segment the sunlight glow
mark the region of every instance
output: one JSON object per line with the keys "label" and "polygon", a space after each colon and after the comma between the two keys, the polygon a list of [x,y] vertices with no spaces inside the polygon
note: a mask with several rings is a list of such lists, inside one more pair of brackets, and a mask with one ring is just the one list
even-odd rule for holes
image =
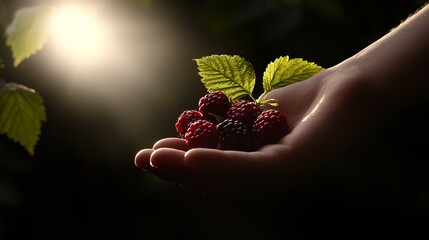
{"label": "sunlight glow", "polygon": [[128,140],[133,138],[141,140],[141,127],[144,121],[150,121],[148,116],[155,107],[159,109],[170,106],[173,99],[183,98],[182,89],[186,89],[193,82],[189,76],[193,76],[195,70],[192,60],[195,55],[190,53],[196,49],[203,49],[193,36],[193,32],[188,30],[188,25],[169,14],[162,8],[148,8],[142,6],[136,1],[96,0],[56,0],[53,13],[51,34],[48,38],[44,53],[41,57],[40,66],[47,74],[46,83],[49,88],[75,111],[81,116],[98,118],[97,114],[101,111],[113,113],[107,121],[116,122],[115,126]]}
{"label": "sunlight glow", "polygon": [[101,24],[92,11],[81,6],[64,6],[57,9],[52,20],[52,34],[53,40],[64,56],[71,58],[85,59],[85,61],[95,61],[98,59],[103,57],[103,47],[105,44],[104,40],[106,37]]}

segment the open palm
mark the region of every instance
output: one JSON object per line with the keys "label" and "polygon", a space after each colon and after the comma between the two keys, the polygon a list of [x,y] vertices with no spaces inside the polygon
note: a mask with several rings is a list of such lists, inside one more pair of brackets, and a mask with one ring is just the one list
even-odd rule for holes
{"label": "open palm", "polygon": [[[316,168],[344,149],[347,144],[353,141],[369,125],[368,114],[374,114],[374,105],[369,104],[371,93],[370,89],[360,71],[352,67],[346,68],[337,66],[323,71],[307,80],[274,90],[266,97],[276,99],[280,104],[279,109],[287,118],[292,129],[291,133],[280,140],[277,144],[267,145],[254,152],[228,151],[200,148],[188,149],[183,139],[175,138],[167,138],[159,140],[151,149],[143,149],[136,155],[135,162],[137,166],[162,178],[196,189],[207,191],[230,192],[254,192],[283,190],[309,174]],[[366,96],[363,100],[362,93]]]}

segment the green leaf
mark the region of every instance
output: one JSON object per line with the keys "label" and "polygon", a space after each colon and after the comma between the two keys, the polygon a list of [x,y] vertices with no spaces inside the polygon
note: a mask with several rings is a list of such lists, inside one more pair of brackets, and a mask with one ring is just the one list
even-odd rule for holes
{"label": "green leaf", "polygon": [[41,126],[42,122],[46,121],[46,115],[42,97],[35,91],[22,85],[14,83],[6,83],[0,91],[0,134],[6,134],[7,137],[20,144],[32,155],[34,154],[34,148],[38,141],[41,130]]}
{"label": "green leaf", "polygon": [[218,90],[222,92],[226,95],[233,101],[244,97],[249,96],[253,99],[252,93],[255,85],[256,76],[253,67],[250,62],[247,61],[241,57],[236,55],[232,56],[228,55],[212,55],[195,60],[198,66],[199,74],[202,78],[201,80],[209,92],[217,91]]}
{"label": "green leaf", "polygon": [[322,70],[323,68],[311,62],[306,61],[300,58],[291,59],[287,56],[283,57],[278,57],[275,61],[268,64],[263,76],[263,84],[264,92],[266,93],[274,89],[282,87],[311,77]]}
{"label": "green leaf", "polygon": [[47,36],[50,30],[50,20],[52,12],[50,7],[47,5],[38,5],[40,6],[27,7],[19,9],[15,14],[13,20],[6,29],[6,36],[7,34],[6,44],[11,47],[12,53],[14,60],[14,66],[16,67],[24,60],[28,58],[40,50],[44,45],[47,39]]}

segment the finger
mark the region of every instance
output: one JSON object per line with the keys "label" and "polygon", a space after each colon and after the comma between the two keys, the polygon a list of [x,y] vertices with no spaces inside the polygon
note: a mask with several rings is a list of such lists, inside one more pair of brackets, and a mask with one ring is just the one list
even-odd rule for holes
{"label": "finger", "polygon": [[193,179],[188,179],[188,184],[192,187],[211,191],[232,192],[256,192],[282,190],[295,183],[296,159],[292,158],[288,158],[288,150],[286,146],[277,144],[275,145],[269,145],[256,152],[226,151],[221,151],[213,149],[192,149],[185,154],[185,163],[186,167],[193,177]]}
{"label": "finger", "polygon": [[165,148],[172,148],[184,151],[190,150],[186,143],[184,139],[178,138],[165,138],[156,142],[153,147],[154,149]]}
{"label": "finger", "polygon": [[182,183],[187,182],[184,180],[188,177],[186,174],[186,170],[184,162],[184,157],[185,153],[184,151],[172,148],[158,148],[151,153],[150,160],[150,164],[152,168],[156,169],[156,173],[155,171],[154,174],[166,180],[171,181]]}
{"label": "finger", "polygon": [[152,153],[155,150],[151,149],[143,149],[136,154],[134,161],[135,164],[138,168],[146,170],[146,169],[151,167],[150,164],[150,157]]}
{"label": "finger", "polygon": [[[191,188],[206,191],[208,190],[213,191],[228,192],[228,185],[236,192],[236,183],[233,183],[233,179],[240,178],[242,183],[249,177],[244,177],[243,167],[239,165],[247,165],[242,155],[253,158],[251,153],[235,151],[231,151],[227,154],[223,151],[212,149],[197,148],[187,152],[172,148],[159,148],[151,151],[149,157],[150,167],[147,167],[147,162],[145,162],[146,166],[150,172],[168,181],[176,182]],[[147,151],[142,151],[141,156],[147,161]],[[188,165],[185,165],[185,156],[190,156]],[[230,156],[233,159],[229,160]]]}
{"label": "finger", "polygon": [[258,168],[260,163],[261,163],[260,159],[262,159],[261,152],[257,152],[227,151],[223,151],[215,149],[201,148],[196,148],[188,151],[185,155],[185,162],[186,166],[205,173],[222,171],[223,172],[230,171],[235,172],[239,168],[247,171],[252,169],[254,170]]}
{"label": "finger", "polygon": [[150,173],[155,174],[153,175],[158,175],[158,169],[157,169],[150,164],[150,160],[152,153],[156,150],[150,149],[143,149],[136,154],[135,159],[135,165],[139,168]]}

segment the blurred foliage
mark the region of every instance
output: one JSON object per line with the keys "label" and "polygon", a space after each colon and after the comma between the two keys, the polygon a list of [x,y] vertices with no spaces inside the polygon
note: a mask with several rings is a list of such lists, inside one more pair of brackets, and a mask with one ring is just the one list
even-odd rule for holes
{"label": "blurred foliage", "polygon": [[20,144],[32,155],[34,155],[34,148],[39,139],[39,134],[40,136],[42,122],[46,121],[46,115],[42,97],[37,92],[22,85],[14,83],[6,83],[0,90],[0,134],[5,134],[12,140]]}
{"label": "blurred foliage", "polygon": [[[20,144],[32,155],[34,154],[34,148],[38,141],[41,130],[41,121],[46,121],[46,116],[42,97],[34,90],[20,84],[0,82],[0,134],[4,134],[12,140]],[[13,66],[17,67],[23,60],[28,58],[33,55],[43,47],[46,41],[49,27],[50,10],[44,5],[22,8],[17,11],[12,21],[7,27],[5,31],[6,39],[6,45],[11,48],[12,56],[14,61]],[[3,61],[0,59],[0,68],[4,67]],[[4,6],[2,1],[0,6],[3,11]]]}
{"label": "blurred foliage", "polygon": [[5,33],[7,35],[6,44],[11,47],[12,54],[14,59],[14,67],[16,67],[24,60],[35,54],[42,49],[46,42],[49,33],[52,8],[46,5],[40,5],[38,6],[34,6],[22,8],[16,12],[12,22],[8,26]]}

